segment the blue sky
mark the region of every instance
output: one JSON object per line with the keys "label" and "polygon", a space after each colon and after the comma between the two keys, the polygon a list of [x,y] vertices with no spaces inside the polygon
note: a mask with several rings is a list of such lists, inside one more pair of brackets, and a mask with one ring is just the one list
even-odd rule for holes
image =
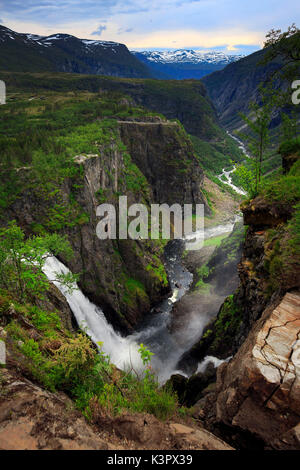
{"label": "blue sky", "polygon": [[124,43],[131,49],[156,49],[191,48],[221,50],[232,53],[249,53],[261,47],[266,33],[273,27],[285,30],[294,21],[299,27],[300,19],[300,0],[140,0],[0,0],[0,17],[2,24],[17,31],[48,35],[58,32],[64,32],[83,38],[110,40]]}

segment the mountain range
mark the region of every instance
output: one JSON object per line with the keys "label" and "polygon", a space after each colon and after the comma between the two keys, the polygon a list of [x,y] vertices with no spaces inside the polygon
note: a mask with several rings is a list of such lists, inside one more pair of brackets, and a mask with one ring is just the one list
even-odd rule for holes
{"label": "mountain range", "polygon": [[44,71],[76,73],[112,76],[130,78],[185,79],[199,79],[212,72],[219,70],[243,57],[239,55],[227,55],[221,52],[210,52],[204,53],[198,50],[154,51],[129,51],[126,45],[117,42],[85,39],[80,39],[72,35],[59,33],[48,36],[43,36],[32,34],[18,33],[0,24],[0,70],[19,72],[40,72]]}
{"label": "mountain range", "polygon": [[[239,113],[248,114],[250,102],[260,102],[259,88],[259,84],[268,81],[272,73],[278,69],[282,63],[282,58],[278,56],[266,64],[262,63],[266,53],[266,48],[243,58],[237,62],[229,64],[222,70],[217,71],[207,76],[203,77],[203,82],[210,97],[218,113],[221,124],[227,129],[232,131],[239,128],[245,124]],[[278,115],[274,116],[272,127],[279,125]],[[283,86],[282,81],[279,80],[277,84],[278,88]]]}
{"label": "mountain range", "polygon": [[124,77],[145,78],[152,76],[150,70],[133,55],[124,44],[107,41],[89,40],[79,39],[69,34],[57,34],[46,36],[18,33],[0,25],[0,69],[4,71],[27,72],[38,72],[45,71],[78,73]]}
{"label": "mountain range", "polygon": [[215,71],[223,69],[226,65],[239,60],[245,56],[241,55],[229,55],[219,51],[203,52],[199,50],[185,49],[179,49],[177,50],[155,51],[131,51],[135,56],[149,68],[154,75],[159,75],[159,78],[180,79],[199,79]]}

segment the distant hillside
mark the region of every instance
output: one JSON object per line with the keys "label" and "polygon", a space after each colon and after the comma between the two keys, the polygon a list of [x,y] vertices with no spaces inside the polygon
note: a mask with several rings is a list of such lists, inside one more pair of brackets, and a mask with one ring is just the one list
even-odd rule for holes
{"label": "distant hillside", "polygon": [[[255,102],[259,104],[261,101],[261,95],[259,89],[260,84],[270,83],[274,73],[280,69],[284,68],[283,65],[289,65],[288,56],[272,54],[272,58],[264,63],[264,57],[272,50],[268,48],[254,53],[234,63],[227,65],[223,70],[210,74],[202,80],[214,105],[221,123],[230,132],[239,131],[246,135],[249,130],[245,122],[239,114],[242,113],[253,119],[249,106],[251,102]],[[272,116],[269,127],[271,137],[263,165],[262,170],[264,174],[269,174],[281,166],[281,156],[278,152],[278,143],[282,137],[280,128],[281,118],[281,109],[273,109]],[[290,83],[280,72],[273,83],[275,90],[288,90]],[[284,109],[285,113],[292,111],[299,114],[299,107],[289,105],[293,108],[288,109],[287,105]],[[289,49],[291,38],[287,38],[281,47]],[[299,76],[295,69],[293,76],[295,77]],[[232,179],[238,184],[234,174]],[[294,66],[297,67],[296,61]]]}
{"label": "distant hillside", "polygon": [[262,60],[266,52],[265,49],[254,53],[234,63],[227,65],[223,70],[215,72],[202,79],[207,89],[209,95],[219,115],[220,121],[227,129],[232,130],[239,128],[243,123],[242,119],[237,114],[241,112],[247,114],[250,101],[257,101],[258,97],[258,86],[262,81],[266,81],[273,71],[279,68],[282,61],[279,57],[268,64],[263,66],[259,64]]}
{"label": "distant hillside", "polygon": [[238,60],[244,56],[240,55],[228,55],[221,52],[216,52],[214,51],[206,53],[196,50],[188,50],[180,49],[173,51],[144,51],[140,52],[136,51],[131,51],[134,55],[150,69],[155,76],[164,79],[199,79],[215,71],[223,69],[227,65]]}
{"label": "distant hillside", "polygon": [[[96,93],[99,100],[105,99],[108,93],[114,93],[123,103],[123,118],[127,121],[132,119],[130,106],[142,107],[155,113],[160,113],[168,119],[177,119],[183,124],[186,131],[191,134],[195,148],[200,163],[203,168],[215,174],[221,173],[223,167],[230,164],[230,160],[241,161],[242,154],[234,140],[230,138],[219,125],[216,113],[208,97],[204,86],[200,81],[192,80],[179,81],[175,80],[131,79],[59,73],[12,73],[0,71],[0,78],[6,82],[8,94],[8,102],[18,99],[19,93],[26,93],[28,100],[36,100],[43,104],[44,94],[51,92],[63,92],[67,95],[76,96],[79,91],[87,91]],[[103,118],[111,117],[110,110],[103,114]]]}
{"label": "distant hillside", "polygon": [[0,70],[7,71],[32,72],[52,71],[55,72],[66,72],[125,77],[133,77],[146,78],[152,76],[151,71],[133,55],[131,54],[125,45],[113,42],[104,41],[79,39],[73,36],[65,34],[57,34],[46,37],[29,34],[23,34],[15,32],[5,27],[0,25]]}

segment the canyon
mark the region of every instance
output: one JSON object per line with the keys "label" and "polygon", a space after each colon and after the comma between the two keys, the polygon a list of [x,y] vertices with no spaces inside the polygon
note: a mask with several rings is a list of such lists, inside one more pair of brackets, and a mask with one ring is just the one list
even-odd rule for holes
{"label": "canyon", "polygon": [[[200,81],[160,81],[49,74],[20,74],[15,77],[1,71],[1,77],[8,77],[8,98],[0,124],[3,149],[1,192],[1,250],[5,249],[5,229],[16,223],[24,240],[39,243],[49,235],[65,237],[74,256],[55,250],[42,265],[38,278],[50,282],[42,296],[31,292],[25,300],[7,288],[7,281],[18,282],[17,276],[4,280],[0,293],[0,338],[6,349],[5,367],[0,370],[0,448],[53,449],[266,449],[300,449],[299,418],[300,277],[297,237],[299,198],[299,144],[297,139],[281,148],[282,167],[273,186],[267,179],[258,194],[249,196],[232,182],[236,166],[250,155],[246,148],[232,132],[240,124],[235,118],[238,110],[232,98],[228,107],[226,97],[236,85],[233,80],[219,96],[214,74],[205,80],[209,95]],[[99,240],[96,234],[98,206],[106,202],[116,207],[116,221],[119,215],[118,204],[120,195],[126,195],[128,204],[142,204],[150,210],[151,203],[204,205],[205,225],[203,249],[189,253],[186,244],[188,240]],[[257,61],[257,56],[228,65],[220,74],[227,77],[231,70]],[[78,274],[70,290],[56,279],[57,274],[63,275]],[[244,93],[250,96],[260,78],[254,70],[250,86]],[[37,269],[35,265],[26,280],[31,287]],[[9,255],[0,259],[4,267]],[[227,131],[220,127],[219,116]],[[43,38],[26,38],[32,42]]]}

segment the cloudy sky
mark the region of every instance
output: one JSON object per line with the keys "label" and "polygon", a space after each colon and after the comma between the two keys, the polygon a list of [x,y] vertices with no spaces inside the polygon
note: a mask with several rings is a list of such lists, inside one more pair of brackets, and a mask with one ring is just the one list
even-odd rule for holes
{"label": "cloudy sky", "polygon": [[221,50],[233,53],[249,53],[261,47],[266,32],[273,28],[285,29],[294,22],[299,26],[300,21],[300,0],[150,0],[0,0],[0,23],[19,32],[28,32],[45,35],[61,32],[68,33],[83,38],[110,40],[124,43],[131,49],[193,48]]}

